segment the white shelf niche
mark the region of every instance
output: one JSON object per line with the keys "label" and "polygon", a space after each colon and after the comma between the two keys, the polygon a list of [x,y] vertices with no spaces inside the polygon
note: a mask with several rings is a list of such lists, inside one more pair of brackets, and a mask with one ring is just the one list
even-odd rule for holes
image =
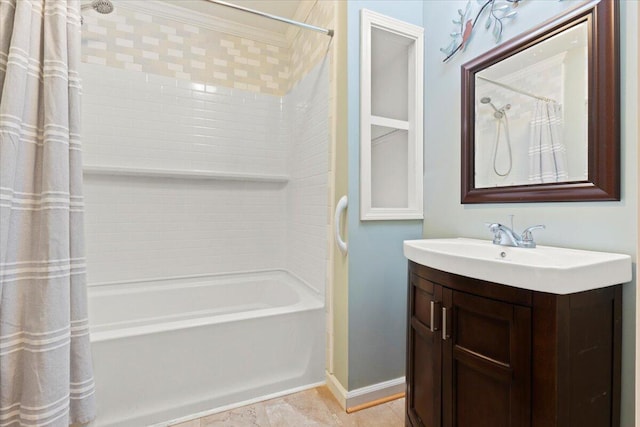
{"label": "white shelf niche", "polygon": [[423,219],[423,58],[424,32],[423,28],[362,8],[361,15],[361,25],[360,92],[361,96],[360,149],[360,220],[392,220]]}

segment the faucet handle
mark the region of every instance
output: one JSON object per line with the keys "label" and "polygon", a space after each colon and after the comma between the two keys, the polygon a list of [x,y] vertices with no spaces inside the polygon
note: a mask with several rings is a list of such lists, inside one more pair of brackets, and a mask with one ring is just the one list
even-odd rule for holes
{"label": "faucet handle", "polygon": [[493,232],[497,231],[501,225],[502,224],[496,223],[485,223],[485,227],[486,225],[488,229]]}
{"label": "faucet handle", "polygon": [[493,241],[494,244],[500,244],[501,239],[501,235],[500,228],[502,225],[498,223],[485,223],[485,224],[490,231],[494,234]]}
{"label": "faucet handle", "polygon": [[527,228],[523,231],[521,235],[522,241],[522,245],[523,247],[534,248],[536,245],[534,241],[532,231],[538,229],[544,229],[547,227],[544,225],[535,225]]}

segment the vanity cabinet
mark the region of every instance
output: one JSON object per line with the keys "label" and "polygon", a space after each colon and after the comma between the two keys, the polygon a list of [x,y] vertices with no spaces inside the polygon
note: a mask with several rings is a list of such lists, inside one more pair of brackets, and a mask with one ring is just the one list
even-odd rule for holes
{"label": "vanity cabinet", "polygon": [[409,261],[409,277],[407,363],[406,425],[414,427],[615,427],[619,426],[621,338],[621,285],[566,295],[559,295],[516,288],[461,276],[437,270]]}

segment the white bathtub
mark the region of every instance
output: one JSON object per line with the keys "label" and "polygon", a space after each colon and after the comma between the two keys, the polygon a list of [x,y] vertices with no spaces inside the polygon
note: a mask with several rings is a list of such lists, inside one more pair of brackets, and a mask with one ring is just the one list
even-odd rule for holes
{"label": "white bathtub", "polygon": [[167,421],[221,408],[318,384],[324,380],[324,314],[322,297],[301,281],[284,271],[276,271],[200,277],[95,286],[89,288],[91,336],[97,392],[98,414],[95,426],[132,426],[165,425]]}

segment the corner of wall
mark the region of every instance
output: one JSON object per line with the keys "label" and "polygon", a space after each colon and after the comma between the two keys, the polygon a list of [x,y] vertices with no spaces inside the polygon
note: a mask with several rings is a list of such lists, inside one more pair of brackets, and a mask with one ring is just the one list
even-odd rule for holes
{"label": "corner of wall", "polygon": [[[348,124],[347,67],[347,2],[335,1],[335,33],[333,37],[334,49],[332,57],[332,69],[333,81],[331,87],[333,115],[332,120],[332,146],[331,167],[333,171],[332,175],[330,208],[332,213],[335,210],[338,200],[348,192],[348,157],[347,128]],[[332,259],[332,269],[330,286],[332,290],[331,302],[331,321],[332,325],[330,331],[332,348],[328,365],[330,372],[343,387],[348,385],[348,256],[344,256],[336,249],[334,238],[330,239]],[[345,220],[343,235],[348,235],[348,225]],[[335,226],[332,222],[330,229],[333,230]]]}
{"label": "corner of wall", "polygon": [[[636,337],[635,360],[636,360],[635,371],[635,425],[640,425],[640,333],[640,305],[640,299],[636,290]],[[640,264],[640,150],[638,150],[637,159],[636,179],[638,183],[636,199],[637,209],[636,218],[637,222],[636,253],[636,282],[638,267]],[[640,85],[638,85],[636,93],[636,138],[640,136],[640,130],[637,123],[640,123]],[[640,68],[639,57],[640,59],[640,43],[638,43],[637,24],[635,28],[636,34],[636,67]],[[636,7],[636,23],[640,23],[640,7]]]}

